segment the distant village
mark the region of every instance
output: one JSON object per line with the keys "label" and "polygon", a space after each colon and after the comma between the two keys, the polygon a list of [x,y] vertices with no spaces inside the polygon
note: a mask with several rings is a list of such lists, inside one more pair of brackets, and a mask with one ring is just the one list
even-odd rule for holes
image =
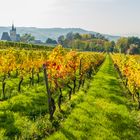
{"label": "distant village", "polygon": [[22,42],[36,44],[57,44],[57,42],[56,41],[49,38],[45,41],[47,42],[43,42],[40,40],[36,40],[35,37],[30,34],[25,34],[21,36],[20,34],[17,34],[17,31],[15,26],[14,25],[13,23],[11,29],[8,34],[8,32],[3,32],[1,38],[2,41],[9,41],[18,42]]}
{"label": "distant village", "polygon": [[6,41],[12,41],[19,42],[20,40],[20,34],[17,34],[16,31],[16,27],[15,29],[14,24],[12,24],[12,29],[10,31],[10,36],[8,32],[3,32],[1,39],[1,40]]}

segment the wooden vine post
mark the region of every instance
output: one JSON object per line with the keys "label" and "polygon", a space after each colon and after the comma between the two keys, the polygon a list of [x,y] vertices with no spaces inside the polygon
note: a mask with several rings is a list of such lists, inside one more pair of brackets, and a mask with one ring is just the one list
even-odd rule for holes
{"label": "wooden vine post", "polygon": [[53,116],[55,109],[54,101],[51,97],[51,93],[49,88],[48,77],[47,71],[46,64],[43,64],[44,77],[45,81],[46,89],[48,97],[48,105],[50,117],[50,120],[54,119],[53,118]]}

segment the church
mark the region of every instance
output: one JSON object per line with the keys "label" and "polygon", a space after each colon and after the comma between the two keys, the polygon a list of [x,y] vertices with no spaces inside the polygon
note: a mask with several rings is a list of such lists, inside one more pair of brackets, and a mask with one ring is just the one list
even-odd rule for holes
{"label": "church", "polygon": [[16,27],[15,29],[14,24],[12,24],[12,29],[10,31],[10,36],[8,32],[3,32],[1,39],[2,40],[6,41],[10,41],[19,42],[20,40],[20,34],[17,34],[16,31]]}

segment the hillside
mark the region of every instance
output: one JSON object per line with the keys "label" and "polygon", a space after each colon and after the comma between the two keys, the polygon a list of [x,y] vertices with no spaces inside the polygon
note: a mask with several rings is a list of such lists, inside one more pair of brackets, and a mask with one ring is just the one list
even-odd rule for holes
{"label": "hillside", "polygon": [[[65,35],[70,32],[76,33],[80,33],[82,34],[87,33],[91,33],[95,34],[98,33],[93,31],[89,31],[79,28],[44,28],[28,27],[17,27],[17,33],[21,34],[21,35],[26,33],[30,33],[37,39],[44,41],[48,38],[51,38],[56,39],[61,35]],[[12,27],[0,27],[0,37],[1,37],[3,32],[9,32],[11,28]],[[120,36],[116,36],[106,35],[104,36],[110,40],[112,40],[116,41],[119,37]]]}

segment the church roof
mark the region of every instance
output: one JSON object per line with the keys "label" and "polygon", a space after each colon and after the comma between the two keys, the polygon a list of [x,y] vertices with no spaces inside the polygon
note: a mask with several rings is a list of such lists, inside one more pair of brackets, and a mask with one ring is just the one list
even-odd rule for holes
{"label": "church roof", "polygon": [[9,32],[3,32],[1,39],[2,40],[12,41],[11,40],[11,39],[8,33]]}

